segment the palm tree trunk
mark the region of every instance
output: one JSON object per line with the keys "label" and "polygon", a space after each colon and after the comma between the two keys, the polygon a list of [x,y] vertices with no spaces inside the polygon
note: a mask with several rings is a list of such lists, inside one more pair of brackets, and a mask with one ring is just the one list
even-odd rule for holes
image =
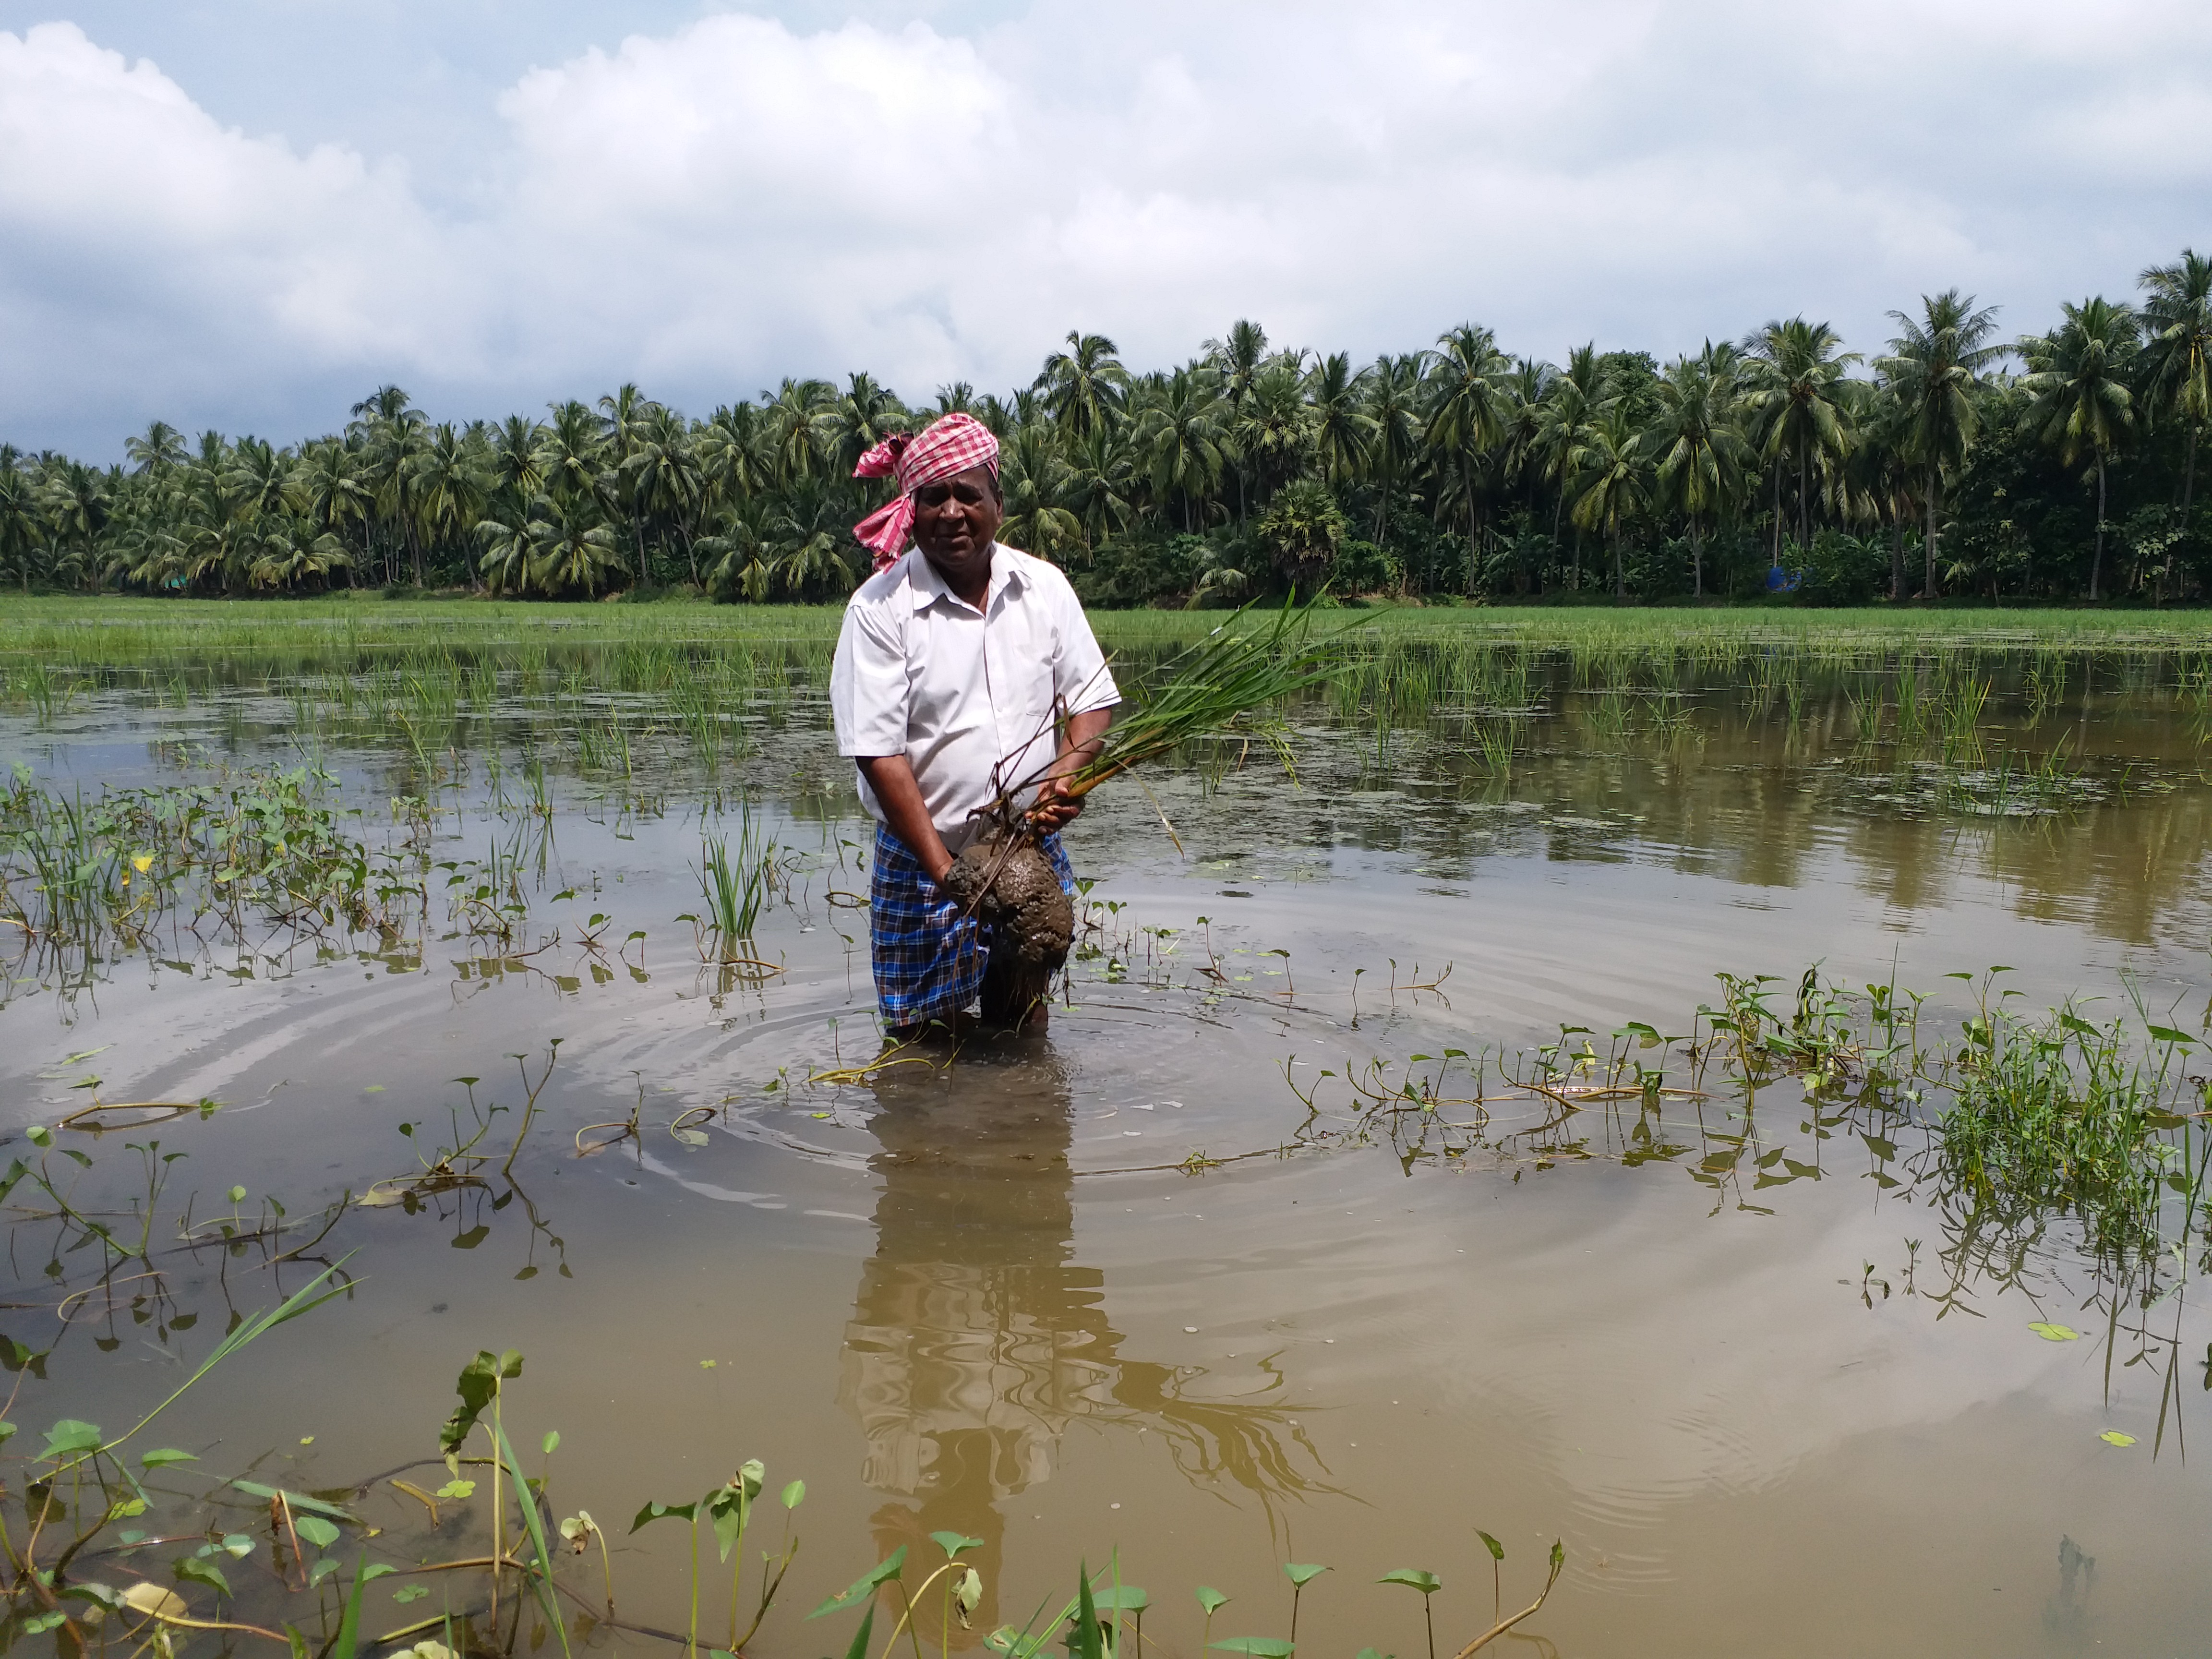
{"label": "palm tree trunk", "polygon": [[1616,520],[1612,537],[1612,548],[1616,601],[1625,601],[1625,569],[1620,544],[1618,522]]}
{"label": "palm tree trunk", "polygon": [[1940,469],[1931,465],[1929,477],[1926,512],[1926,530],[1924,544],[1924,568],[1923,599],[1936,598],[1937,523],[1940,491]]}
{"label": "palm tree trunk", "polygon": [[1779,553],[1783,519],[1781,500],[1782,468],[1778,461],[1774,474],[1772,544],[1771,564],[1778,568],[1780,565]]}
{"label": "palm tree trunk", "polygon": [[1693,565],[1693,598],[1702,599],[1702,550],[1698,522],[1693,515],[1690,520],[1691,540]]}
{"label": "palm tree trunk", "polygon": [[1468,571],[1467,591],[1469,597],[1474,597],[1477,589],[1478,522],[1474,483],[1470,456],[1470,465],[1463,467],[1462,478],[1468,498],[1469,535]]}
{"label": "palm tree trunk", "polygon": [[2106,475],[2104,454],[2100,449],[2097,459],[2098,503],[2089,599],[2093,604],[2099,600],[2102,553],[2105,541],[2105,520],[2106,501]]}
{"label": "palm tree trunk", "polygon": [[1809,546],[1809,450],[1801,449],[1800,464],[1799,536],[1798,539],[1799,555],[1802,562],[1806,548]]}
{"label": "palm tree trunk", "polygon": [[1893,602],[1902,599],[1904,582],[1904,552],[1902,514],[1893,514],[1890,598]]}
{"label": "palm tree trunk", "polygon": [[2191,425],[2185,456],[2181,524],[2184,535],[2188,533],[2193,496],[2193,475],[2202,425],[2201,421]]}

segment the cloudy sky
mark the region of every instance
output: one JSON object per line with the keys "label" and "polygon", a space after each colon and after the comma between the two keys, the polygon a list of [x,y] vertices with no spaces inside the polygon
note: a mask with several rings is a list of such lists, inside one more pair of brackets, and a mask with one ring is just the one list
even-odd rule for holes
{"label": "cloudy sky", "polygon": [[1464,319],[1489,324],[1509,349],[1556,359],[1584,339],[1670,354],[1802,310],[1878,349],[1890,309],[1955,284],[1998,305],[2008,333],[2045,325],[2061,298],[2129,292],[2142,265],[2212,241],[2212,7],[2196,0],[1364,0],[1355,5],[1219,0],[783,0],[738,9],[684,0],[0,0],[0,440],[109,459],[150,418],[287,439],[339,428],[352,401],[394,380],[439,418],[502,415],[630,380],[697,415],[789,376],[872,369],[912,398],[955,378],[1010,388],[1072,327],[1109,333],[1137,366],[1179,362],[1240,315],[1258,318],[1278,342],[1373,355],[1420,347]]}

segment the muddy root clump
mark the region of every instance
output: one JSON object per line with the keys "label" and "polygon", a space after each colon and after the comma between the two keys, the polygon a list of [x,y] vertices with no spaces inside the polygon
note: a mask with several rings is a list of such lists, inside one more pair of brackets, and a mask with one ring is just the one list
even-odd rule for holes
{"label": "muddy root clump", "polygon": [[994,1021],[1018,1020],[1048,996],[1052,980],[1066,959],[1073,939],[1074,909],[1049,861],[1034,841],[1023,836],[1010,849],[1005,838],[994,835],[969,846],[955,861],[943,884],[947,894],[963,905],[973,903],[975,916],[989,928],[991,941],[982,990],[982,1017]]}

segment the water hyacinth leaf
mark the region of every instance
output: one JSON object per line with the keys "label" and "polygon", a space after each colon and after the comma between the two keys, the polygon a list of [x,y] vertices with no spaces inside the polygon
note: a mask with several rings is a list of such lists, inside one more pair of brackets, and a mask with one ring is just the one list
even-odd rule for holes
{"label": "water hyacinth leaf", "polygon": [[219,1545],[204,1547],[200,1554],[209,1554],[217,1548],[238,1559],[252,1553],[255,1547],[253,1540],[246,1534],[236,1533],[224,1534]]}
{"label": "water hyacinth leaf", "polygon": [[2045,1340],[2056,1342],[2077,1340],[2081,1334],[2063,1324],[2044,1322],[2035,1322],[2027,1326],[2030,1330]]}
{"label": "water hyacinth leaf", "polygon": [[874,1592],[881,1584],[899,1577],[908,1547],[902,1544],[892,1553],[839,1595],[827,1600],[806,1617],[810,1620],[846,1609],[865,1600],[871,1601]]}
{"label": "water hyacinth leaf", "polygon": [[501,1382],[520,1376],[524,1358],[519,1351],[508,1350],[496,1357],[489,1351],[482,1351],[461,1370],[455,1387],[462,1403],[441,1429],[440,1452],[447,1455],[459,1449]]}
{"label": "water hyacinth leaf", "polygon": [[1377,1580],[1378,1583],[1400,1584],[1416,1589],[1425,1595],[1435,1593],[1440,1587],[1440,1580],[1432,1573],[1422,1570],[1400,1569],[1387,1573]]}
{"label": "water hyacinth leaf", "polygon": [[198,1460],[195,1455],[177,1449],[159,1449],[143,1453],[139,1460],[143,1468],[149,1469]]}
{"label": "water hyacinth leaf", "polygon": [[2118,1430],[2108,1430],[2099,1436],[2101,1441],[2116,1447],[2127,1447],[2136,1443],[2136,1437]]}
{"label": "water hyacinth leaf", "polygon": [[226,1596],[232,1595],[231,1587],[221,1569],[211,1562],[194,1557],[184,1557],[174,1562],[173,1569],[175,1577],[180,1582],[195,1582],[210,1586]]}
{"label": "water hyacinth leaf", "polygon": [[341,1535],[339,1528],[329,1521],[315,1516],[301,1516],[295,1518],[294,1527],[300,1536],[319,1549],[325,1549],[337,1542]]}
{"label": "water hyacinth leaf", "polygon": [[955,1559],[968,1549],[981,1547],[984,1541],[981,1538],[970,1537],[956,1531],[940,1530],[931,1534],[932,1538],[945,1553],[949,1559]]}
{"label": "water hyacinth leaf", "polygon": [[309,1571],[308,1583],[310,1588],[317,1587],[325,1579],[340,1570],[338,1562],[325,1558],[317,1560]]}
{"label": "water hyacinth leaf", "polygon": [[358,1518],[348,1510],[328,1502],[307,1495],[240,1479],[229,1483],[233,1487],[249,1495],[266,1499],[282,1498],[291,1510],[323,1515],[342,1522],[358,1524]]}
{"label": "water hyacinth leaf", "polygon": [[734,1480],[711,1496],[708,1506],[722,1560],[726,1562],[748,1522],[751,1502],[760,1491],[764,1473],[763,1465],[757,1458],[742,1465]]}
{"label": "water hyacinth leaf", "polygon": [[547,1431],[541,1443],[542,1452],[549,1456],[556,1451],[561,1443],[561,1435],[557,1430]]}
{"label": "water hyacinth leaf", "polygon": [[1148,1595],[1142,1588],[1124,1584],[1111,1587],[1094,1593],[1094,1607],[1101,1612],[1137,1613],[1149,1608]]}
{"label": "water hyacinth leaf", "polygon": [[1371,1646],[1361,1650],[1356,1659],[1395,1659],[1395,1656],[1381,1654]]}
{"label": "water hyacinth leaf", "polygon": [[1231,1598],[1218,1590],[1207,1586],[1201,1585],[1195,1590],[1195,1595],[1204,1613],[1209,1616],[1228,1603]]}
{"label": "water hyacinth leaf", "polygon": [[652,1522],[664,1518],[677,1518],[690,1522],[695,1519],[699,1505],[696,1503],[683,1504],[665,1504],[656,1502],[649,1502],[638,1511],[630,1529],[633,1534]]}
{"label": "water hyacinth leaf", "polygon": [[1294,1585],[1301,1587],[1328,1570],[1325,1565],[1316,1564],[1285,1563],[1282,1571]]}
{"label": "water hyacinth leaf", "polygon": [[405,1605],[427,1596],[430,1593],[428,1585],[410,1584],[394,1590],[392,1599],[397,1603]]}
{"label": "water hyacinth leaf", "polygon": [[158,1618],[180,1618],[188,1615],[188,1604],[179,1595],[150,1581],[142,1581],[127,1587],[121,1598],[127,1607],[141,1614]]}
{"label": "water hyacinth leaf", "polygon": [[968,1620],[980,1605],[982,1595],[981,1577],[973,1566],[965,1569],[954,1590],[955,1607],[964,1629]]}
{"label": "water hyacinth leaf", "polygon": [[787,1485],[781,1495],[781,1504],[788,1510],[795,1509],[805,1496],[805,1486],[803,1480],[794,1480]]}
{"label": "water hyacinth leaf", "polygon": [[101,1433],[97,1425],[78,1419],[64,1419],[58,1421],[49,1428],[47,1443],[38,1455],[42,1460],[79,1456],[96,1449],[101,1444]]}
{"label": "water hyacinth leaf", "polygon": [[1285,1639],[1259,1637],[1242,1637],[1229,1638],[1208,1644],[1212,1650],[1251,1656],[1253,1659],[1288,1659],[1295,1651],[1295,1644]]}
{"label": "water hyacinth leaf", "polygon": [[1504,1547],[1499,1541],[1490,1534],[1478,1528],[1477,1534],[1494,1561],[1502,1562],[1505,1556]]}

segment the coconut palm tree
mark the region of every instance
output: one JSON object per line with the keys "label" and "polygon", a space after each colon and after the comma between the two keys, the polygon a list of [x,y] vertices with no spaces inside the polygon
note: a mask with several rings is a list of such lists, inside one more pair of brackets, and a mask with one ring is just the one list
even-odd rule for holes
{"label": "coconut palm tree", "polygon": [[161,420],[151,421],[144,434],[127,440],[125,449],[137,472],[142,475],[158,474],[182,463],[188,453],[182,434]]}
{"label": "coconut palm tree", "polygon": [[786,494],[768,520],[766,539],[772,555],[771,567],[777,585],[797,599],[824,590],[842,592],[853,587],[855,578],[854,556],[859,553],[842,495],[809,481]]}
{"label": "coconut palm tree", "polygon": [[1048,354],[1031,388],[1041,395],[1047,414],[1062,428],[1078,437],[1115,422],[1121,414],[1131,377],[1118,358],[1118,348],[1109,337],[1072,331],[1066,337],[1067,350]]}
{"label": "coconut palm tree", "polygon": [[1125,431],[1095,431],[1068,447],[1066,457],[1066,472],[1063,496],[1066,505],[1079,517],[1084,527],[1087,560],[1106,538],[1127,525],[1133,516],[1138,453]]}
{"label": "coconut palm tree", "polygon": [[0,465],[0,562],[15,568],[24,592],[28,593],[31,579],[51,528],[32,477],[18,466],[12,450]]}
{"label": "coconut palm tree", "polygon": [[[1556,492],[1553,540],[1556,550],[1560,540],[1561,520],[1571,499],[1579,493],[1577,484],[1592,432],[1613,401],[1610,379],[1593,342],[1571,350],[1566,368],[1552,380],[1538,422],[1534,447],[1545,482]],[[1579,588],[1580,527],[1577,524],[1569,587]]]}
{"label": "coconut palm tree", "polygon": [[2192,515],[2194,473],[2201,436],[2212,410],[2212,259],[2185,248],[2178,262],[2142,270],[2138,282],[2147,293],[2142,315],[2148,339],[2143,358],[2146,417],[2172,416],[2188,428],[2180,520],[2185,532]]}
{"label": "coconut palm tree", "polygon": [[1475,586],[1480,540],[1478,477],[1489,453],[1499,446],[1504,434],[1509,406],[1499,380],[1510,366],[1488,329],[1465,323],[1439,337],[1438,346],[1429,354],[1429,414],[1423,440],[1431,451],[1457,473],[1468,514],[1469,592]]}
{"label": "coconut palm tree", "polygon": [[320,532],[343,536],[344,525],[356,521],[366,523],[374,507],[374,492],[364,477],[359,453],[335,438],[324,438],[307,445],[295,475],[300,509]]}
{"label": "coconut palm tree", "polygon": [[719,407],[695,436],[694,447],[700,470],[704,510],[733,506],[767,489],[769,471],[763,457],[763,422],[759,409],[750,401],[741,400],[736,404]]}
{"label": "coconut palm tree", "polygon": [[1738,359],[1733,347],[1708,341],[1699,356],[1680,358],[1668,367],[1657,385],[1658,411],[1647,435],[1656,456],[1654,479],[1662,495],[1687,519],[1692,555],[1694,597],[1702,598],[1702,530],[1709,520],[1716,520],[1737,494],[1751,453],[1738,427]]}
{"label": "coconut palm tree", "polygon": [[1359,482],[1369,473],[1375,436],[1374,423],[1365,407],[1364,373],[1353,373],[1348,354],[1339,352],[1317,360],[1307,378],[1306,394],[1311,410],[1314,450],[1326,481],[1342,487]]}
{"label": "coconut palm tree", "polygon": [[1816,471],[1826,477],[1841,461],[1850,442],[1840,392],[1845,368],[1862,360],[1860,354],[1840,352],[1841,338],[1826,322],[1811,323],[1802,316],[1771,322],[1745,339],[1744,348],[1760,366],[1758,381],[1746,395],[1747,410],[1759,425],[1764,457],[1775,470],[1775,516],[1772,562],[1779,566],[1782,519],[1780,489],[1784,471],[1794,471],[1797,482],[1798,544],[1809,547],[1811,505]]}
{"label": "coconut palm tree", "polygon": [[1627,410],[1617,402],[1608,406],[1589,431],[1580,470],[1581,487],[1571,512],[1577,526],[1601,533],[1611,550],[1615,598],[1626,599],[1625,567],[1620,545],[1622,532],[1629,520],[1650,504],[1656,471],[1648,449]]}
{"label": "coconut palm tree", "polygon": [[1081,519],[1064,504],[1068,468],[1051,433],[1042,426],[1021,428],[1002,452],[1001,483],[1005,510],[1000,537],[1006,544],[1057,562],[1067,549],[1081,544],[1085,531]]}
{"label": "coconut palm tree", "polygon": [[771,480],[784,489],[816,477],[823,469],[837,436],[833,391],[827,382],[817,380],[798,380],[786,378],[773,395],[763,392],[761,445]]}
{"label": "coconut palm tree", "polygon": [[580,587],[587,596],[596,592],[602,574],[620,566],[620,551],[615,533],[605,523],[600,501],[594,496],[580,495],[566,498],[550,496],[539,498],[539,514],[527,526],[531,552],[529,575],[531,582],[550,594]]}
{"label": "coconut palm tree", "polygon": [[849,375],[848,390],[833,397],[829,411],[827,450],[833,477],[848,477],[863,453],[893,431],[906,430],[913,422],[909,412],[896,395],[864,372]]}
{"label": "coconut palm tree", "polygon": [[1890,353],[1874,365],[1907,411],[1905,448],[1920,470],[1925,519],[1923,597],[1934,598],[1937,592],[1937,533],[1944,472],[1961,465],[1979,433],[1979,416],[1973,394],[1984,371],[2003,350],[1986,343],[1996,328],[1996,308],[1975,308],[1973,297],[1954,289],[1935,296],[1923,296],[1922,315],[1917,319],[1900,310],[1889,313],[1903,331],[1890,341]]}
{"label": "coconut palm tree", "polygon": [[699,584],[699,571],[691,527],[706,485],[688,423],[680,414],[656,404],[636,434],[629,458],[624,464],[630,495],[641,512],[641,520],[657,525],[664,550],[667,532],[672,526],[684,544],[692,583]]}
{"label": "coconut palm tree", "polygon": [[701,538],[698,551],[710,561],[707,579],[708,592],[723,599],[738,592],[755,604],[765,600],[774,578],[770,562],[774,556],[767,540],[768,503],[763,496],[750,495],[720,507],[710,534]]}
{"label": "coconut palm tree", "polygon": [[2136,400],[2128,383],[2140,345],[2139,322],[2132,307],[2094,295],[2079,305],[2066,303],[2063,324],[2047,336],[2023,338],[2018,348],[2029,369],[2019,385],[2033,400],[2025,416],[2027,425],[2071,468],[2087,459],[2097,483],[2097,519],[2089,590],[2090,600],[2098,600],[2106,525],[2107,460],[2134,434],[2136,421]]}
{"label": "coconut palm tree", "polygon": [[412,463],[416,514],[425,537],[443,543],[463,541],[483,513],[488,486],[479,465],[475,445],[450,422],[430,428],[423,449]]}
{"label": "coconut palm tree", "polygon": [[1280,354],[1267,362],[1256,374],[1243,403],[1231,413],[1227,434],[1230,455],[1241,464],[1240,477],[1249,480],[1255,495],[1264,499],[1304,471],[1312,450],[1312,410],[1304,399],[1298,360]]}
{"label": "coconut palm tree", "polygon": [[[369,416],[362,430],[364,463],[380,518],[395,525],[410,556],[414,582],[419,587],[425,583],[422,543],[415,489],[415,465],[429,444],[427,418],[419,410],[404,405],[390,415],[379,411]],[[405,395],[392,386],[378,398],[385,405]]]}
{"label": "coconut palm tree", "polygon": [[1391,499],[1395,485],[1414,467],[1419,454],[1419,430],[1424,390],[1422,356],[1419,353],[1399,356],[1382,355],[1364,372],[1364,383],[1367,397],[1365,411],[1371,433],[1368,471],[1378,486],[1376,522],[1372,539],[1380,544],[1386,532]]}
{"label": "coconut palm tree", "polygon": [[1163,504],[1180,497],[1185,533],[1195,532],[1194,512],[1217,486],[1225,465],[1224,434],[1218,375],[1209,368],[1188,365],[1171,374],[1136,422],[1134,442],[1157,498]]}

